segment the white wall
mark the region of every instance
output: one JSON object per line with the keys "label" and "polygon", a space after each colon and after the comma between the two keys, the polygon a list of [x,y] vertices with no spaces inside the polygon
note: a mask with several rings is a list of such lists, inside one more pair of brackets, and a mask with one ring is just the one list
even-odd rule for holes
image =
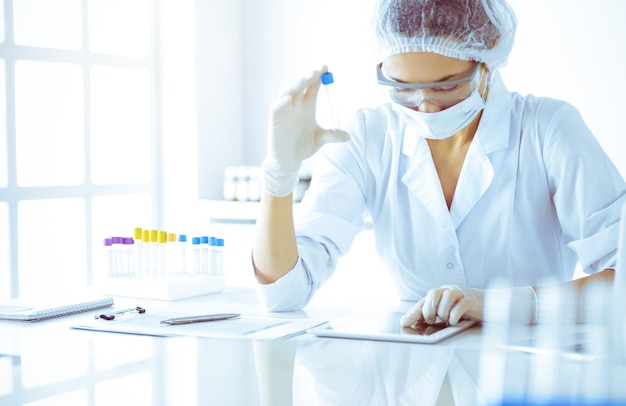
{"label": "white wall", "polygon": [[[311,70],[326,64],[333,73],[335,78],[340,119],[344,123],[360,105],[376,105],[381,99],[375,83],[375,61],[369,54],[368,31],[371,0],[306,0],[302,1],[284,0],[245,0],[245,29],[244,52],[246,71],[244,104],[247,114],[244,128],[247,147],[247,159],[251,163],[261,162],[264,156],[268,107],[284,86],[298,79]],[[328,124],[327,117],[320,116],[320,120]]]}
{"label": "white wall", "polygon": [[196,0],[196,18],[195,23],[197,31],[196,44],[197,113],[198,133],[198,148],[197,152],[199,192],[201,198],[221,198],[223,168],[228,165],[244,163],[246,152],[243,146],[246,139],[242,124],[247,120],[243,97],[247,93],[255,91],[254,86],[245,88],[245,52],[250,48],[243,43],[243,0]]}
{"label": "white wall", "polygon": [[158,40],[161,45],[159,54],[160,62],[160,76],[162,96],[162,102],[160,106],[160,119],[163,148],[162,170],[164,205],[163,210],[167,221],[162,226],[172,230],[185,230],[187,225],[180,215],[182,208],[198,197],[198,163],[194,153],[198,150],[196,97],[196,26],[194,22],[195,10],[195,0],[163,0],[161,4],[161,19],[162,29]]}
{"label": "white wall", "polygon": [[[199,94],[200,170],[200,198],[221,198],[222,170],[228,164],[260,165],[265,153],[268,108],[282,87],[326,63],[333,72],[337,86],[337,96],[341,121],[346,122],[359,105],[375,105],[382,99],[375,82],[374,59],[369,56],[367,39],[371,0],[239,0],[226,2],[215,0],[208,1],[198,0],[198,90]],[[205,79],[210,65],[226,63],[232,70],[228,71],[224,66],[211,69],[220,69],[225,83],[216,85],[220,88],[227,86],[229,92],[222,95]],[[212,137],[209,142],[202,137]],[[328,117],[320,117],[325,123]],[[203,28],[201,21],[207,21]]]}
{"label": "white wall", "polygon": [[510,90],[566,100],[578,108],[586,122],[622,174],[626,177],[626,139],[623,124],[626,89],[626,76],[623,71],[626,64],[626,2],[622,0],[598,0],[591,2],[580,0],[508,0],[518,17],[518,29],[516,41],[507,66],[501,72]]}
{"label": "white wall", "polygon": [[[197,0],[199,101],[198,122],[200,137],[199,148],[200,198],[221,198],[222,168],[229,164],[260,164],[265,152],[268,107],[282,86],[325,63],[334,71],[341,121],[345,123],[357,107],[375,105],[384,99],[375,82],[374,63],[369,31],[371,0],[207,0]],[[621,71],[626,61],[624,39],[626,35],[626,2],[619,0],[599,0],[592,3],[580,0],[509,0],[519,20],[517,39],[509,63],[501,72],[510,90],[564,99],[575,105],[622,173],[626,175],[626,163],[622,163],[626,148],[620,118],[626,86],[626,77]],[[218,73],[220,82],[209,76]]]}

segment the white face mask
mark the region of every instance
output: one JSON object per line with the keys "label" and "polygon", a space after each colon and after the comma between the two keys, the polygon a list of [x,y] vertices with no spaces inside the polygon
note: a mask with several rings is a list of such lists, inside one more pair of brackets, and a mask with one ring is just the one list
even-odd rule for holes
{"label": "white face mask", "polygon": [[401,106],[394,103],[394,109],[401,114],[404,118],[416,131],[419,136],[430,139],[439,140],[445,139],[453,135],[471,123],[481,110],[485,107],[485,103],[478,90],[474,90],[467,99],[442,111],[430,113],[420,112],[407,107]]}

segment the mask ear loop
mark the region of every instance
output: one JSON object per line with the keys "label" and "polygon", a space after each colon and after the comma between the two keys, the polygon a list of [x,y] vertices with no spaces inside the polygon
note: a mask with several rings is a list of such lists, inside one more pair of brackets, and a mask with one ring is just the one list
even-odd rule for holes
{"label": "mask ear loop", "polygon": [[[483,77],[483,72],[487,71],[486,72],[486,76],[484,77],[484,81],[481,79],[478,89],[481,96],[481,97],[485,103],[487,102],[489,87],[491,81],[493,76],[492,77],[492,72],[483,62],[481,69],[481,78]],[[481,92],[480,88],[481,84],[482,84],[485,83]]]}

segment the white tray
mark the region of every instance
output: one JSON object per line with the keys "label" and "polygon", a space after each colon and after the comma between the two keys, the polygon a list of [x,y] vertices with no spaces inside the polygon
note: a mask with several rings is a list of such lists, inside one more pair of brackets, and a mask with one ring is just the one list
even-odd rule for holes
{"label": "white tray", "polygon": [[108,278],[101,281],[97,285],[103,294],[162,300],[175,300],[219,292],[223,291],[225,284],[224,276],[182,276],[175,279],[163,280],[137,279]]}

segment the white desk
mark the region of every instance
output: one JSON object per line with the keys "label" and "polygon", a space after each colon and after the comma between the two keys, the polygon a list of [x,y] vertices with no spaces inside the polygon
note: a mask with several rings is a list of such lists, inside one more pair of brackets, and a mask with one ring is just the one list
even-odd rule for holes
{"label": "white desk", "polygon": [[[334,339],[317,339],[307,334],[288,340],[265,341],[182,338],[164,338],[83,331],[68,329],[81,317],[92,317],[93,312],[30,324],[0,321],[0,405],[144,405],[387,405],[479,404],[491,392],[503,391],[518,400],[528,396],[528,387],[542,389],[533,374],[540,368],[552,368],[561,375],[554,385],[566,384],[570,399],[580,400],[592,392],[607,393],[601,383],[620,373],[626,377],[625,365],[606,365],[579,357],[561,358],[520,351],[507,351],[507,358],[498,358],[503,352],[484,348],[480,328],[475,328],[436,345],[422,345]],[[246,314],[263,314],[252,289],[230,288],[223,293],[171,302],[123,298],[116,299],[116,307],[141,306],[149,310],[165,309],[195,312],[237,311]],[[312,308],[295,314],[300,317],[304,315],[338,317],[354,312],[353,308],[334,309]],[[528,333],[528,327],[516,333],[520,338]],[[626,393],[614,394],[626,403]],[[479,369],[486,362],[488,369]]]}

